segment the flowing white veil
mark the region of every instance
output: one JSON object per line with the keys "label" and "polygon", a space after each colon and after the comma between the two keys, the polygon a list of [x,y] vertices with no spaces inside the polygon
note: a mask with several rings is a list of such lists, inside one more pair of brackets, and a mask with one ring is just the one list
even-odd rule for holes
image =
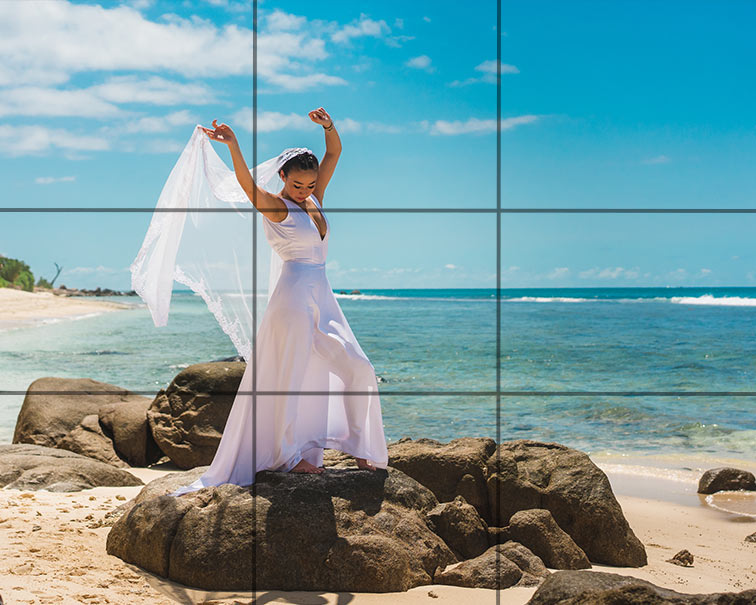
{"label": "flowing white veil", "polygon": [[[249,362],[252,352],[252,330],[258,329],[267,303],[281,272],[282,260],[271,248],[264,234],[264,220],[239,184],[234,171],[221,160],[204,132],[198,124],[163,187],[143,243],[131,266],[132,288],[147,304],[155,326],[167,325],[174,281],[182,283],[202,298],[243,359]],[[306,148],[290,148],[260,164],[250,171],[256,184],[265,190],[277,194],[284,186],[278,174],[280,167],[291,157],[310,150]],[[253,325],[253,299],[257,291],[257,323]],[[256,260],[257,278],[253,284],[253,267]]]}

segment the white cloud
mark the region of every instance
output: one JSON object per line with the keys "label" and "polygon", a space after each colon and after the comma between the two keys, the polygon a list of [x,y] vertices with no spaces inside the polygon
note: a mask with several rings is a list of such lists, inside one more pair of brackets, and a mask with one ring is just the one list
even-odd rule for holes
{"label": "white cloud", "polygon": [[65,176],[63,177],[38,177],[35,179],[35,183],[44,185],[47,184],[51,184],[59,182],[75,182],[75,176]]}
{"label": "white cloud", "polygon": [[71,117],[110,118],[124,114],[121,109],[111,103],[105,101],[87,89],[73,90],[62,90],[38,87],[21,87],[8,90],[3,90],[0,99],[0,116],[30,116]]}
{"label": "white cloud", "polygon": [[205,85],[197,83],[181,83],[157,76],[142,78],[138,76],[129,75],[109,77],[104,83],[92,86],[88,90],[105,100],[117,103],[140,103],[156,105],[173,105],[182,104],[203,105],[217,101],[215,92]]}
{"label": "white cloud", "polygon": [[457,265],[451,264],[447,264],[443,266],[445,267],[444,268],[452,270],[459,268]]}
{"label": "white cloud", "polygon": [[307,18],[287,13],[277,8],[267,17],[266,22],[268,31],[276,31],[297,30],[304,26]]}
{"label": "white cloud", "polygon": [[[123,5],[113,8],[60,1],[56,2],[0,2],[0,86],[46,86],[63,84],[79,73],[125,70],[144,71],[164,71],[191,78],[202,77],[216,78],[234,75],[250,75],[253,68],[253,37],[251,29],[231,24],[220,27],[196,16],[186,19],[174,14],[163,14],[158,21],[151,21],[131,6]],[[303,64],[311,64],[327,57],[324,41],[303,27],[301,32],[265,31],[259,33],[257,64],[259,78],[264,80],[285,75],[279,85],[292,85],[294,90],[303,88],[298,79]],[[363,20],[360,30],[366,36],[370,31],[370,20]],[[325,74],[315,74],[321,83],[330,83]],[[295,17],[288,15],[289,24],[297,22]]]}
{"label": "white cloud", "polygon": [[[257,128],[258,132],[272,132],[280,130],[306,130],[316,125],[307,116],[294,113],[285,114],[280,112],[270,111],[257,111]],[[231,122],[232,129],[235,125],[251,133],[253,129],[253,112],[251,107],[245,107],[233,114],[231,118]]]}
{"label": "white cloud", "polygon": [[187,110],[181,110],[162,116],[148,116],[133,120],[115,128],[108,128],[107,132],[117,132],[126,134],[143,133],[156,133],[169,131],[172,127],[190,124],[196,124],[200,122],[199,118],[194,114]]}
{"label": "white cloud", "polygon": [[[484,73],[479,77],[470,77],[464,80],[455,80],[449,83],[449,86],[456,87],[464,86],[481,82],[493,84],[497,84],[497,59],[485,61],[476,66],[475,70]],[[516,66],[501,63],[501,74],[515,74],[520,73]]]}
{"label": "white cloud", "polygon": [[405,63],[406,66],[418,69],[422,69],[431,72],[435,71],[435,67],[431,66],[431,60],[429,56],[425,55],[421,55],[410,59]]}
{"label": "white cloud", "polygon": [[[12,157],[32,154],[42,154],[54,148],[79,151],[84,150],[107,150],[110,146],[107,139],[95,136],[75,134],[65,129],[47,128],[39,125],[25,126],[14,126],[0,124],[0,153]],[[19,138],[19,132],[23,132],[23,137]]]}
{"label": "white cloud", "polygon": [[637,279],[640,275],[638,268],[630,269],[626,269],[622,267],[607,267],[602,269],[595,267],[590,269],[579,272],[577,276],[581,279],[593,279],[616,280],[621,278],[631,280]]}
{"label": "white cloud", "polygon": [[570,273],[570,269],[566,267],[556,267],[551,272],[546,275],[546,278],[551,280],[556,279],[561,279],[567,277]]}
{"label": "white cloud", "polygon": [[697,277],[708,277],[712,272],[712,270],[707,268],[701,268]]}
{"label": "white cloud", "polygon": [[423,16],[423,20],[426,22],[431,22],[431,19],[427,16]]}
{"label": "white cloud", "polygon": [[356,23],[344,26],[331,35],[332,42],[339,43],[348,43],[351,39],[365,36],[380,37],[386,34],[390,33],[390,29],[384,20],[376,21],[372,19],[368,18],[366,14],[362,13]]}
{"label": "white cloud", "polygon": [[[452,121],[438,120],[429,126],[429,133],[435,135],[452,135],[476,133],[483,133],[496,132],[497,121],[493,119],[482,120],[477,118],[470,118],[465,121]],[[524,115],[502,119],[501,122],[501,130],[508,130],[520,125],[534,122],[538,120],[540,116],[532,115]]]}
{"label": "white cloud", "polygon": [[660,155],[654,157],[643,160],[642,161],[643,164],[651,165],[658,164],[665,164],[670,162],[672,160],[668,156],[664,155]]}

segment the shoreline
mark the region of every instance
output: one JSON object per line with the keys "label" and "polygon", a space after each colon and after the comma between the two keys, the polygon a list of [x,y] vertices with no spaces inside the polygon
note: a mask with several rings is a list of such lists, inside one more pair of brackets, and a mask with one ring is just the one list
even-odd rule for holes
{"label": "shoreline", "polygon": [[[115,604],[146,602],[157,604],[215,602],[228,603],[251,598],[252,593],[212,592],[186,587],[149,573],[105,553],[105,543],[110,527],[96,527],[98,521],[109,511],[138,494],[142,487],[108,487],[65,493],[0,490],[0,526],[7,537],[0,545],[0,593],[7,602],[56,597],[82,601],[85,597]],[[756,531],[756,517],[736,516],[701,504],[679,504],[664,499],[624,494],[638,487],[631,474],[612,469],[606,473],[629,524],[646,548],[649,563],[641,568],[623,568],[594,564],[590,570],[631,575],[683,593],[737,592],[756,586],[756,572],[749,564],[756,546],[743,540],[745,536]],[[438,599],[434,602],[451,604],[466,600],[477,603],[497,603],[497,590],[437,585],[425,585],[400,593],[334,593],[261,591],[255,596],[292,602],[340,603],[348,596],[357,605],[393,603],[409,605],[427,601],[431,590]],[[513,588],[500,590],[498,603],[516,605],[525,604],[537,588]],[[175,470],[169,463],[146,468],[135,468],[130,471],[146,483]],[[658,496],[673,494],[687,482],[661,477],[656,490]],[[684,548],[695,556],[693,567],[681,567],[665,561]],[[30,526],[38,526],[33,544],[26,539]]]}
{"label": "shoreline", "polygon": [[28,292],[11,288],[0,288],[0,331],[10,330],[27,327],[34,327],[66,320],[75,320],[93,316],[106,312],[137,308],[132,304],[101,300],[93,300],[89,297],[68,297],[58,296],[50,292]]}

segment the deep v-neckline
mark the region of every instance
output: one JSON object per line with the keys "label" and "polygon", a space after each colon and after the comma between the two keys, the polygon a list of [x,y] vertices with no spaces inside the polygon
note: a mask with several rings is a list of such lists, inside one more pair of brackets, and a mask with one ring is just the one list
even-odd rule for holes
{"label": "deep v-neckline", "polygon": [[[320,237],[321,241],[324,241],[325,237],[328,235],[329,227],[327,220],[320,207],[320,203],[315,202],[316,207],[326,226],[326,232],[322,237],[320,234],[319,227],[315,221],[310,215],[309,211],[305,207],[304,209],[293,201],[287,198],[279,196],[286,201],[296,205],[299,208],[304,211],[307,216],[308,220],[314,225]],[[314,202],[316,198],[312,195],[307,197],[313,197]]]}

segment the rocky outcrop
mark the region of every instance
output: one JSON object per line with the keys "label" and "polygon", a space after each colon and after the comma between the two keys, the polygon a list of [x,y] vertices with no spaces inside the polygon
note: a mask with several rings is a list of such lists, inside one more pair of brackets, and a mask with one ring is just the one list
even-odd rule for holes
{"label": "rocky outcrop", "polygon": [[475,508],[466,502],[462,496],[458,495],[450,502],[441,503],[432,509],[426,516],[430,529],[442,538],[460,560],[475,558],[489,548],[487,527]]}
{"label": "rocky outcrop", "polygon": [[487,485],[494,526],[501,527],[508,525],[513,515],[519,511],[530,509],[544,509],[549,511],[558,525],[583,551],[591,562],[618,566],[639,567],[648,564],[645,549],[628,524],[612,491],[608,478],[590,459],[587,454],[557,443],[545,443],[529,440],[515,440],[501,443],[487,463]]}
{"label": "rocky outcrop", "polygon": [[65,450],[29,444],[17,444],[15,445],[0,445],[0,487],[11,489],[28,490],[46,490],[56,492],[78,491],[101,486],[136,486],[143,485],[142,481],[126,471],[116,468],[111,465]]}
{"label": "rocky outcrop", "polygon": [[720,467],[708,470],[700,477],[697,492],[704,494],[711,494],[719,491],[732,490],[743,490],[752,491],[756,490],[756,479],[753,473],[744,470],[728,467]]}
{"label": "rocky outcrop", "polygon": [[473,587],[493,589],[502,589],[514,586],[533,586],[538,584],[551,573],[540,559],[524,546],[516,542],[509,541],[503,544],[492,546],[479,556],[461,562],[437,573],[434,578],[434,583],[467,587]]}
{"label": "rocky outcrop", "polygon": [[756,602],[756,590],[752,589],[737,593],[687,594],[660,587],[649,582],[635,577],[604,572],[584,571],[557,571],[548,576],[532,596],[526,605],[606,605],[611,604],[634,605],[663,604],[668,603],[678,605],[743,605]]}
{"label": "rocky outcrop", "polygon": [[[85,378],[68,378],[44,377],[34,381],[28,388],[23,404],[18,416],[13,439],[14,444],[24,443],[66,449],[116,466],[143,465],[154,462],[162,455],[155,445],[148,430],[146,411],[152,400],[132,393],[118,386]],[[118,423],[111,422],[117,416]]]}
{"label": "rocky outcrop", "polygon": [[423,438],[417,439],[403,438],[388,445],[389,464],[412,477],[432,491],[441,503],[453,500],[456,495],[462,495],[466,501],[477,509],[482,518],[490,524],[491,518],[486,484],[487,472],[487,462],[496,449],[495,440],[488,438],[460,438],[444,443],[431,439]]}
{"label": "rocky outcrop", "polygon": [[543,561],[548,568],[564,570],[569,569],[583,569],[590,568],[591,564],[584,552],[575,543],[570,536],[559,527],[548,510],[540,509],[530,509],[516,512],[510,519],[509,534],[512,539],[526,546]]}
{"label": "rocky outcrop", "polygon": [[161,389],[147,411],[147,417],[152,435],[161,451],[183,470],[211,464],[217,448],[246,366],[245,362],[210,362],[191,365],[177,374],[166,389]]}
{"label": "rocky outcrop", "polygon": [[431,582],[437,570],[457,561],[445,542],[427,527],[424,516],[439,503],[433,493],[397,469],[366,471],[332,467],[318,475],[264,471],[257,474],[254,497],[250,489],[230,484],[203,489],[177,498],[165,494],[197,477],[199,471],[163,482],[158,490],[150,484],[142,491],[150,493],[123,511],[108,535],[107,552],[174,581],[210,590],[310,590],[376,592],[400,591]]}
{"label": "rocky outcrop", "polygon": [[107,463],[117,467],[128,468],[129,464],[119,458],[114,449],[113,442],[103,431],[97,414],[91,414],[84,417],[77,426],[57,443],[57,447]]}
{"label": "rocky outcrop", "polygon": [[118,403],[102,405],[99,411],[99,422],[112,438],[115,449],[130,465],[143,467],[158,461],[163,455],[154,440],[147,419],[147,411],[152,403],[151,399],[145,397],[132,401],[128,406]]}

